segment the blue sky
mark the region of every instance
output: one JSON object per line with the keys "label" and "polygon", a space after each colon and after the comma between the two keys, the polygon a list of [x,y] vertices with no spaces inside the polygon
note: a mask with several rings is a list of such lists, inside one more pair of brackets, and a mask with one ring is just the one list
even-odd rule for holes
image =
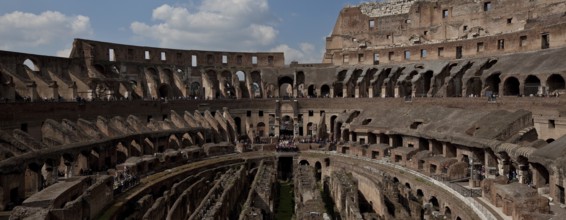
{"label": "blue sky", "polygon": [[120,0],[116,1],[104,0],[91,1],[81,0],[16,0],[0,2],[0,50],[5,50],[47,55],[68,56],[73,38],[84,38],[102,41],[148,46],[185,49],[240,51],[272,51],[285,52],[287,62],[297,60],[302,63],[320,62],[324,47],[324,39],[332,30],[339,12],[346,5],[360,4],[360,0],[195,0],[169,1],[141,0]]}

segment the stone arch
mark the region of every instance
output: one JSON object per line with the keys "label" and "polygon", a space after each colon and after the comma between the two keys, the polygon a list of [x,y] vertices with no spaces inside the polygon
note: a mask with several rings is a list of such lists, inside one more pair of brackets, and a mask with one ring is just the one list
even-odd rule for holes
{"label": "stone arch", "polygon": [[188,133],[184,133],[186,134],[183,134],[181,141],[182,147],[186,148],[187,147],[191,146],[195,143],[194,142],[190,134]]}
{"label": "stone arch", "polygon": [[451,219],[452,213],[451,209],[447,206],[446,205],[444,212],[445,219]]}
{"label": "stone arch", "polygon": [[431,88],[433,75],[433,71],[429,70],[430,71],[427,71],[421,75],[421,79],[417,87],[416,94],[417,97],[427,97]]}
{"label": "stone arch", "polygon": [[313,124],[314,123],[310,122],[308,123],[307,124],[307,136],[312,136],[313,134],[312,127],[313,129]]}
{"label": "stone arch", "polygon": [[504,82],[504,88],[503,95],[508,96],[517,96],[521,95],[520,90],[520,84],[519,80],[515,77],[511,77],[513,76],[506,78]]}
{"label": "stone arch", "polygon": [[482,86],[482,82],[480,78],[478,77],[473,77],[469,79],[466,84],[466,95],[468,96],[472,96],[479,97],[483,94],[481,94]]}
{"label": "stone arch", "polygon": [[303,160],[299,161],[300,166],[301,165],[305,165],[310,166],[310,164],[308,160]]}
{"label": "stone arch", "polygon": [[334,86],[334,97],[344,97],[343,88],[343,84],[341,83],[336,83]]}
{"label": "stone arch", "polygon": [[221,72],[221,87],[223,96],[230,98],[232,98],[236,96],[236,94],[233,76],[231,72],[226,70]]}
{"label": "stone arch", "polygon": [[26,194],[30,195],[39,191],[43,188],[43,181],[44,183],[43,177],[41,174],[41,165],[32,162],[28,164],[25,170],[24,175],[24,186],[25,194]]}
{"label": "stone arch", "polygon": [[532,75],[527,76],[527,77],[524,82],[524,89],[523,94],[526,96],[535,96],[539,94],[539,89],[541,85],[541,83],[540,79],[536,76]]}
{"label": "stone arch", "polygon": [[82,175],[84,174],[90,169],[89,166],[88,156],[89,152],[81,152],[77,154],[76,159],[74,165],[74,169],[73,171],[74,175]]}
{"label": "stone arch", "polygon": [[547,82],[548,90],[549,93],[553,93],[557,91],[558,90],[565,90],[566,88],[566,84],[564,79],[561,75],[557,74],[553,74],[547,78]]}
{"label": "stone arch", "polygon": [[293,95],[293,80],[291,77],[285,76],[280,78],[279,77],[278,83],[279,93],[279,97],[292,97]]}
{"label": "stone arch", "polygon": [[256,135],[260,137],[266,136],[266,132],[265,130],[266,126],[264,122],[260,122],[257,124],[256,131]]}
{"label": "stone arch", "polygon": [[124,163],[127,159],[129,157],[129,153],[127,148],[120,142],[119,142],[116,147],[116,163],[119,164]]}
{"label": "stone arch", "polygon": [[131,156],[135,156],[138,157],[143,155],[143,149],[141,145],[137,142],[134,140],[133,139],[130,143],[130,152]]}
{"label": "stone arch", "polygon": [[315,164],[315,176],[317,181],[321,181],[322,173],[322,166],[320,162],[318,160]]}
{"label": "stone arch", "polygon": [[250,97],[260,98],[263,97],[262,79],[261,74],[259,71],[255,71],[251,72],[251,86],[252,86],[250,90],[251,94]]}
{"label": "stone arch", "polygon": [[321,92],[320,97],[330,97],[330,86],[329,86],[325,84],[323,84],[320,89]]}
{"label": "stone arch", "polygon": [[220,98],[221,96],[221,92],[219,88],[219,82],[216,70],[210,69],[205,72],[206,73],[203,77],[203,86],[206,99],[207,98]]}
{"label": "stone arch", "polygon": [[429,200],[428,201],[432,206],[433,211],[439,211],[440,209],[440,204],[438,200],[435,196],[431,196]]}
{"label": "stone arch", "polygon": [[546,140],[547,143],[551,143],[555,141],[555,139],[551,138],[550,138]]}
{"label": "stone arch", "polygon": [[35,59],[31,58],[26,58],[22,64],[30,70],[35,72],[40,71],[40,67],[36,64],[38,63]]}
{"label": "stone arch", "polygon": [[145,79],[147,83],[148,91],[149,96],[152,98],[158,98],[159,96],[158,86],[160,85],[158,77],[158,72],[155,68],[151,67],[150,67],[145,70]]}
{"label": "stone arch", "polygon": [[245,82],[246,80],[246,76],[245,72],[244,72],[240,70],[236,72],[236,76],[237,76],[239,82]]}
{"label": "stone arch", "polygon": [[200,83],[196,82],[194,82],[190,84],[190,87],[189,96],[193,97],[197,98],[195,97],[200,97],[201,92],[199,91],[201,91],[201,87]]}
{"label": "stone arch", "polygon": [[294,135],[294,120],[291,116],[287,115],[286,115],[281,118],[280,128],[280,132],[279,130],[280,135],[287,135],[291,136]]}
{"label": "stone arch", "polygon": [[317,97],[315,86],[311,84],[308,88],[308,93],[307,91],[308,97]]}
{"label": "stone arch", "polygon": [[161,98],[171,98],[172,96],[171,92],[171,88],[169,84],[166,84],[164,83],[160,85],[158,89],[158,97]]}
{"label": "stone arch", "polygon": [[494,94],[499,94],[500,87],[501,81],[500,77],[501,73],[497,72],[490,75],[486,78],[485,83],[485,90],[486,92],[491,91],[493,95]]}
{"label": "stone arch", "polygon": [[410,190],[411,188],[411,186],[409,182],[406,182],[405,185],[406,188]]}
{"label": "stone arch", "polygon": [[424,194],[422,189],[417,189],[416,194],[416,196],[418,200],[422,200],[423,197],[424,199]]}
{"label": "stone arch", "polygon": [[330,132],[333,133],[335,132],[336,128],[335,123],[338,116],[336,115],[332,115],[330,118],[330,126],[331,124]]}
{"label": "stone arch", "polygon": [[168,141],[168,148],[171,149],[180,149],[182,145],[181,144],[181,140],[180,142],[176,135],[170,135]]}

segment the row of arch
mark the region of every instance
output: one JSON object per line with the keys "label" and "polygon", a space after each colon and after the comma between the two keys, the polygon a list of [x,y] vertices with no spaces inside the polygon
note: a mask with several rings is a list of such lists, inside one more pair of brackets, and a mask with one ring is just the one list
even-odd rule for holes
{"label": "row of arch", "polygon": [[[461,220],[462,218],[458,216],[452,216],[452,210],[448,204],[442,204],[436,195],[433,194],[426,196],[424,191],[422,189],[418,188],[415,190],[411,188],[411,184],[408,181],[403,184],[396,176],[392,178],[385,178],[386,181],[390,180],[393,185],[397,187],[403,187],[409,191],[407,198],[412,198],[423,204],[423,208],[421,211],[419,219],[426,219],[424,215],[432,215],[432,212],[437,212],[441,213],[444,217],[444,219],[448,219]],[[323,168],[328,169],[331,163],[330,158],[325,158],[323,167],[321,161],[317,160],[313,161],[309,161],[309,159],[302,159],[298,161],[298,165],[304,165],[311,166],[311,163],[314,162],[315,173],[315,177],[317,181],[321,181],[322,179]],[[394,206],[387,206],[387,201],[385,204],[387,207],[386,210],[390,215],[395,216]]]}

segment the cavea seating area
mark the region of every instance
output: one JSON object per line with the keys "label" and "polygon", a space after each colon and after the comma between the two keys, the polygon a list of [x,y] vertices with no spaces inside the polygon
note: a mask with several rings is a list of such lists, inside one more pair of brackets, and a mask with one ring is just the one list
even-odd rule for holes
{"label": "cavea seating area", "polygon": [[81,39],[74,40],[70,58],[61,58],[0,50],[0,219],[211,219],[365,219],[536,220],[559,219],[566,214],[566,118],[566,0],[390,0],[344,7],[338,15],[335,27],[326,39],[326,49],[320,63],[286,63],[285,54],[276,52],[233,52],[167,49]]}

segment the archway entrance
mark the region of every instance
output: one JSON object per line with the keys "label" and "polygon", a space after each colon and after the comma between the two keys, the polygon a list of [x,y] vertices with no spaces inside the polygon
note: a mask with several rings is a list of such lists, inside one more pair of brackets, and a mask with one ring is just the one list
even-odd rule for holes
{"label": "archway entrance", "polygon": [[504,95],[507,96],[516,96],[520,95],[520,83],[518,79],[514,77],[509,77],[509,78],[505,80],[504,87]]}
{"label": "archway entrance", "polygon": [[493,74],[489,76],[486,80],[486,92],[490,91],[492,94],[496,94],[496,96],[499,92],[499,86],[501,82],[501,81],[500,77],[501,73],[496,73],[498,74]]}
{"label": "archway entrance", "polygon": [[327,85],[323,85],[321,88],[321,97],[329,97],[330,95],[330,87]]}
{"label": "archway entrance", "polygon": [[169,96],[169,86],[166,84],[162,84],[159,88],[159,98],[168,98]]}
{"label": "archway entrance", "polygon": [[550,94],[551,94],[558,91],[556,90],[563,90],[566,88],[566,84],[564,78],[560,75],[556,74],[552,74],[547,80],[547,84],[549,88],[548,90]]}
{"label": "archway entrance", "polygon": [[279,96],[284,98],[288,98],[293,96],[293,79],[287,76],[286,76],[279,79]]}
{"label": "archway entrance", "polygon": [[539,89],[541,85],[541,83],[538,77],[531,75],[530,75],[526,78],[524,86],[524,95],[527,96],[535,96],[539,94]]}
{"label": "archway entrance", "polygon": [[280,136],[293,136],[294,134],[294,121],[289,115],[285,116],[281,119],[280,130]]}

